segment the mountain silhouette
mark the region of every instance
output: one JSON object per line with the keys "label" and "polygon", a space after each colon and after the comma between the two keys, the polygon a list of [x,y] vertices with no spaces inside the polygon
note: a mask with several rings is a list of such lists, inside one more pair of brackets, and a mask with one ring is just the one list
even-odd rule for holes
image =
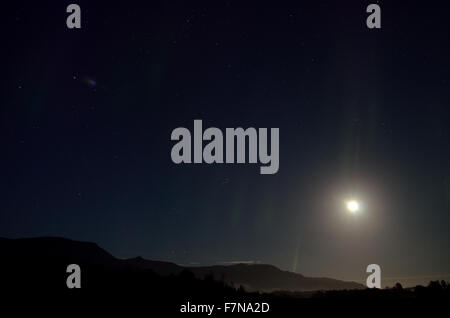
{"label": "mountain silhouette", "polygon": [[65,283],[65,279],[58,277],[52,278],[52,273],[57,273],[62,276],[66,275],[65,270],[67,265],[73,263],[90,269],[90,277],[95,278],[95,273],[102,272],[113,273],[128,270],[136,272],[146,272],[150,271],[161,276],[177,275],[187,270],[197,278],[204,279],[211,276],[216,280],[221,280],[236,287],[242,286],[248,291],[274,291],[278,290],[291,291],[335,290],[354,289],[361,289],[366,288],[362,284],[327,278],[306,277],[300,274],[281,270],[274,266],[262,264],[239,264],[223,266],[191,267],[185,267],[170,262],[147,260],[141,257],[126,259],[118,259],[94,243],[77,241],[55,237],[40,237],[36,238],[12,239],[0,238],[0,252],[2,256],[1,266],[3,271],[19,275],[16,277],[9,277],[16,285],[18,282],[29,283],[30,278],[23,274],[29,272],[31,267],[47,274],[46,279],[35,283],[38,284],[49,284],[53,282],[59,286]]}
{"label": "mountain silhouette", "polygon": [[234,264],[236,265],[201,267],[193,267],[189,268],[196,276],[202,278],[212,274],[214,278],[218,280],[223,279],[228,283],[232,283],[237,286],[242,285],[246,290],[253,291],[262,291],[269,292],[278,290],[291,291],[339,290],[350,289],[362,289],[366,287],[356,282],[350,282],[327,278],[306,277],[300,274],[281,270],[274,266],[263,264]]}

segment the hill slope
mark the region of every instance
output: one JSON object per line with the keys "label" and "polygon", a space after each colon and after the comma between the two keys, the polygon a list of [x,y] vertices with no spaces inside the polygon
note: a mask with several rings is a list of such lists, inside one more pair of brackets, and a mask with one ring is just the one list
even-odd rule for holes
{"label": "hill slope", "polygon": [[306,277],[300,274],[280,270],[273,265],[253,264],[240,264],[225,266],[191,267],[183,267],[173,263],[167,262],[147,260],[140,257],[128,259],[117,259],[94,243],[77,241],[54,237],[41,237],[39,238],[15,239],[0,238],[0,252],[2,256],[1,269],[19,275],[31,267],[44,269],[51,274],[53,270],[63,274],[66,266],[72,263],[92,267],[113,273],[119,271],[129,269],[138,272],[151,270],[157,274],[164,276],[181,273],[186,269],[190,271],[198,278],[204,278],[211,274],[217,280],[223,280],[228,283],[232,283],[237,287],[241,285],[252,291],[272,291],[276,290],[297,291],[360,289],[365,286],[354,282],[348,282],[327,278],[320,278]]}

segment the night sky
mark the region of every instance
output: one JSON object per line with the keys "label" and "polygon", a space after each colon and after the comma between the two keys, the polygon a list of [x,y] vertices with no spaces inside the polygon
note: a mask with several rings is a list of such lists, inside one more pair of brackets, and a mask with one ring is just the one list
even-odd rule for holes
{"label": "night sky", "polygon": [[[19,1],[2,5],[1,76],[0,237],[58,236],[95,242],[117,257],[142,256],[149,259],[166,260],[186,265],[206,265],[242,262],[267,263],[306,275],[365,281],[367,264],[380,264],[384,285],[399,281],[408,285],[450,277],[450,82],[449,3],[441,1],[260,1],[124,1],[119,3],[94,1]],[[173,164],[170,155],[174,142],[170,140],[171,131],[179,126],[193,130],[194,119],[202,119],[204,127],[280,128],[280,170],[274,175],[260,175],[259,164]],[[74,2],[80,5],[82,29],[66,28],[66,6]],[[366,7],[373,2],[381,5],[382,29],[368,29]],[[355,197],[363,206],[360,215],[348,214],[344,201]]]}

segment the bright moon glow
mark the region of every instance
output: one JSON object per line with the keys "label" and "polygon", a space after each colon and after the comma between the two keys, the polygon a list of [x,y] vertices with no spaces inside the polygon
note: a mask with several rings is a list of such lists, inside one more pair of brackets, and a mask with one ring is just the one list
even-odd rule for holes
{"label": "bright moon glow", "polygon": [[347,203],[347,207],[348,211],[352,213],[357,213],[355,212],[359,211],[359,203],[357,201],[351,200],[353,201],[348,201]]}

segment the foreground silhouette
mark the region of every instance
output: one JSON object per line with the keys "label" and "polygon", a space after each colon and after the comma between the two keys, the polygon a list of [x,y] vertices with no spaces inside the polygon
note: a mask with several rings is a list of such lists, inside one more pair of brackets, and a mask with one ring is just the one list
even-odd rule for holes
{"label": "foreground silhouette", "polygon": [[[263,264],[239,264],[224,266],[192,267],[183,267],[173,263],[147,260],[140,257],[128,259],[117,259],[94,243],[75,241],[67,239],[51,237],[43,237],[28,239],[0,239],[0,248],[6,261],[4,265],[10,264],[15,270],[22,265],[26,266],[41,267],[42,272],[48,272],[51,277],[55,277],[55,284],[52,288],[60,288],[63,281],[65,288],[65,279],[55,276],[72,263],[80,265],[85,273],[90,276],[84,275],[84,287],[92,287],[99,288],[105,282],[99,282],[99,273],[91,274],[94,270],[112,272],[131,270],[137,272],[146,272],[151,271],[162,276],[177,275],[187,269],[197,277],[203,279],[208,276],[213,276],[215,280],[222,280],[230,285],[243,286],[249,291],[262,291],[269,292],[278,290],[303,291],[357,289],[364,289],[363,285],[353,282],[347,282],[329,278],[318,278],[306,277],[300,274],[280,270],[274,266]],[[36,279],[39,277],[29,277],[27,281]],[[50,287],[48,280],[46,285]]]}
{"label": "foreground silhouette", "polygon": [[[127,260],[118,260],[93,243],[83,243],[64,239],[46,238],[17,240],[0,239],[0,252],[2,256],[0,267],[2,290],[6,292],[4,303],[15,303],[20,304],[19,308],[34,311],[38,308],[55,310],[59,312],[75,311],[106,314],[124,311],[128,314],[132,312],[147,313],[150,317],[159,312],[158,316],[174,314],[181,314],[180,309],[183,304],[214,304],[220,307],[225,302],[267,302],[270,306],[270,312],[263,315],[300,316],[310,309],[317,315],[325,315],[343,312],[350,316],[376,312],[383,313],[387,310],[402,313],[413,312],[419,307],[425,307],[429,313],[445,307],[450,299],[450,286],[445,282],[432,282],[426,287],[421,286],[405,289],[399,284],[390,289],[377,290],[373,289],[362,289],[338,290],[307,292],[292,291],[262,292],[249,291],[241,286],[233,285],[202,269],[202,276],[172,263],[148,261],[138,258]],[[74,263],[81,266],[81,289],[67,289],[66,280],[69,274],[65,272],[67,265]],[[217,312],[214,316],[229,315],[229,313]]]}

